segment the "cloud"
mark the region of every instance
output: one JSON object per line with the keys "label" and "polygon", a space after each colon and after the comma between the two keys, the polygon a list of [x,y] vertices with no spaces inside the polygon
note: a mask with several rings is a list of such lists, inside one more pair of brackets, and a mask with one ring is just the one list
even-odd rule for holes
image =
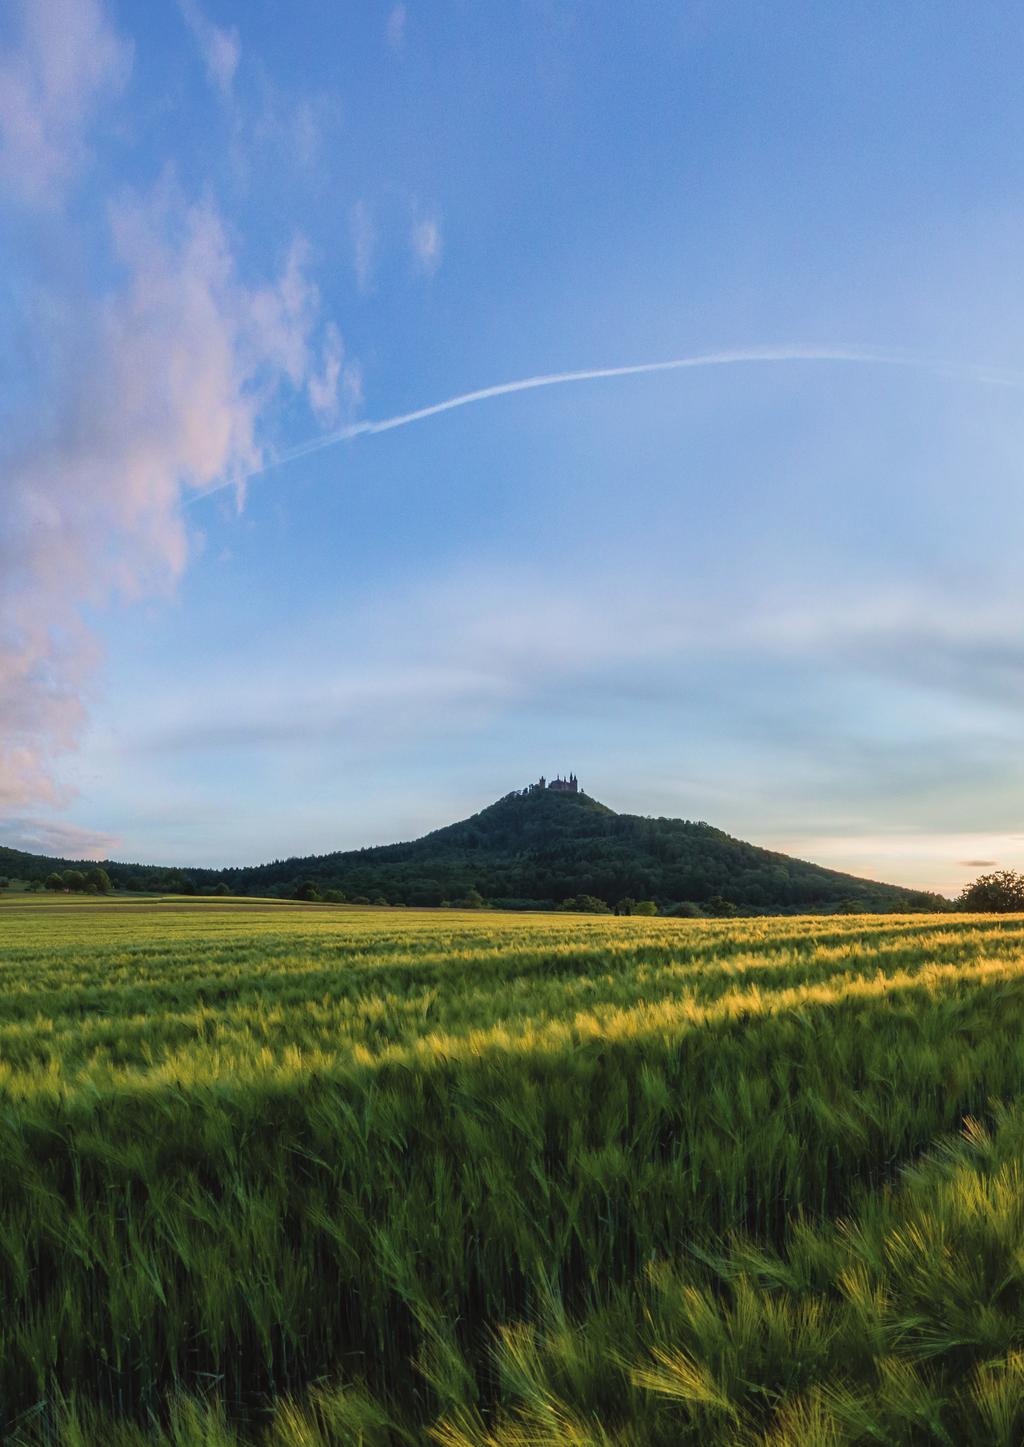
{"label": "cloud", "polygon": [[509,696],[509,681],[500,671],[435,662],[423,666],[411,661],[403,666],[363,664],[329,670],[331,677],[316,676],[306,662],[291,675],[278,664],[271,674],[258,669],[203,682],[202,695],[167,700],[160,719],[141,729],[134,748],[139,752],[168,753],[290,747],[344,740],[400,738],[478,726]]}
{"label": "cloud", "polygon": [[101,860],[110,858],[118,843],[117,837],[66,823],[42,821],[32,817],[14,817],[0,821],[0,839],[7,847],[77,860]]}
{"label": "cloud", "polygon": [[111,29],[97,0],[13,0],[20,37],[16,48],[0,55],[0,181],[22,200],[51,207],[57,205],[65,188],[87,158],[86,135],[99,102],[118,94],[131,70],[132,47]]}
{"label": "cloud", "polygon": [[[321,310],[305,243],[294,242],[279,274],[259,286],[242,281],[221,217],[213,204],[194,205],[169,176],[149,191],[127,190],[86,218],[81,247],[74,226],[58,213],[64,194],[88,160],[87,144],[96,116],[124,87],[133,49],[113,31],[97,0],[49,0],[16,7],[16,42],[0,56],[0,179],[40,220],[49,243],[6,258],[19,310],[1,363],[18,386],[6,394],[0,454],[0,806],[36,844],[63,826],[31,819],[28,811],[66,807],[59,761],[77,745],[87,718],[100,652],[84,615],[116,598],[134,599],[170,591],[187,564],[190,546],[181,514],[182,495],[226,476],[235,480],[241,506],[244,475],[261,464],[260,424],[283,386],[305,395],[319,419],[336,418],[341,402],[358,392],[358,366],[344,363],[340,334],[328,325],[317,357],[311,341]],[[181,0],[181,11],[203,52],[212,83],[228,97],[240,55],[237,33],[212,25],[194,0]],[[95,252],[105,291],[83,281],[82,254],[106,240],[106,255]]]}
{"label": "cloud", "polygon": [[356,359],[352,359],[343,366],[341,377],[341,385],[344,398],[350,409],[355,410],[361,407],[364,402],[363,371],[361,363]]}
{"label": "cloud", "polygon": [[308,174],[308,179],[322,182],[326,147],[329,137],[337,134],[344,115],[343,105],[336,91],[304,89],[301,93],[279,86],[260,64],[252,66],[251,94],[233,106],[232,162],[238,177],[248,188],[259,186],[266,169],[282,169],[291,175],[298,169]]}
{"label": "cloud", "polygon": [[[959,837],[917,882],[962,879],[956,861],[994,857],[997,847],[986,831],[1012,828],[1012,803],[1022,772],[1016,765],[1015,713],[942,693],[939,681],[907,677],[906,656],[918,649],[927,618],[939,636],[953,623],[930,594],[879,600],[835,596],[832,610],[819,608],[814,629],[799,628],[801,609],[761,588],[727,601],[699,585],[687,589],[655,559],[630,553],[625,546],[617,553],[616,587],[609,592],[604,569],[553,578],[537,567],[488,565],[378,590],[371,604],[313,617],[240,657],[235,649],[209,658],[187,694],[147,689],[134,710],[131,735],[142,752],[215,756],[238,748],[263,750],[267,766],[333,759],[337,748],[381,761],[415,738],[417,748],[458,738],[513,739],[540,734],[575,740],[573,762],[613,775],[624,765],[630,782],[624,805],[711,819],[736,833],[768,844],[780,829],[839,841],[828,850],[849,850],[858,835],[872,841],[886,827]],[[660,768],[646,793],[642,785],[646,740]],[[859,870],[902,879],[906,860],[889,872],[862,859]],[[980,617],[962,622],[965,651],[984,625]],[[678,775],[666,777],[661,749],[669,748]],[[622,738],[634,739],[627,759]]]}
{"label": "cloud", "polygon": [[958,866],[965,868],[994,868],[999,862],[994,859],[969,859],[958,861]]}
{"label": "cloud", "polygon": [[236,27],[226,29],[218,26],[209,20],[196,0],[179,0],[179,9],[198,47],[211,83],[225,101],[231,98],[234,78],[241,56],[240,38]]}
{"label": "cloud", "polygon": [[[610,600],[598,591],[556,586],[536,574],[501,577],[469,569],[447,580],[390,592],[347,614],[343,642],[332,644],[332,620],[322,618],[297,632],[318,639],[312,655],[294,636],[286,647],[268,638],[257,656],[211,658],[208,671],[185,693],[176,682],[172,691],[146,697],[131,730],[139,752],[169,753],[265,748],[287,751],[299,744],[335,741],[376,747],[394,739],[470,733],[511,709],[547,701],[570,685],[574,694],[591,683],[605,705],[613,694],[606,672],[648,657],[662,656],[687,635],[683,622],[659,618],[639,593]],[[369,653],[352,640],[375,640]]]}
{"label": "cloud", "polygon": [[311,407],[318,420],[324,425],[331,425],[337,421],[339,410],[339,386],[344,351],[340,332],[334,323],[329,323],[326,329],[320,371],[309,376],[307,390]]}
{"label": "cloud", "polygon": [[403,47],[407,20],[407,9],[405,4],[399,3],[393,6],[389,14],[386,26],[386,39],[390,48],[397,51]]}
{"label": "cloud", "polygon": [[4,439],[0,462],[0,503],[5,521],[0,550],[0,807],[10,811],[65,800],[54,771],[56,758],[73,746],[82,727],[96,651],[81,617],[82,609],[100,607],[112,597],[134,598],[169,591],[187,563],[189,547],[181,512],[182,493],[225,475],[240,477],[260,462],[259,421],[282,386],[305,389],[312,367],[311,335],[320,301],[308,277],[306,247],[295,242],[277,279],[255,288],[242,283],[218,212],[210,205],[190,205],[170,181],[146,195],[126,193],[110,210],[111,268],[122,280],[107,295],[95,300],[51,276],[35,288],[36,304],[23,323],[48,342],[45,414]]}
{"label": "cloud", "polygon": [[426,275],[433,275],[440,265],[442,254],[442,238],[440,213],[436,210],[415,220],[411,232],[410,243],[414,259],[419,269]]}
{"label": "cloud", "polygon": [[351,231],[353,250],[353,265],[358,290],[362,293],[368,292],[371,284],[377,238],[376,228],[370,207],[365,200],[360,199],[353,205],[351,217]]}
{"label": "cloud", "polygon": [[[151,779],[210,779],[208,835],[197,829],[195,853],[215,847],[232,857],[216,813],[225,768],[240,767],[278,780],[280,792],[267,818],[289,815],[299,775],[314,792],[316,776],[408,777],[409,759],[442,777],[490,764],[501,786],[502,755],[516,762],[538,739],[613,807],[710,819],[733,834],[853,872],[954,893],[990,859],[1024,865],[1024,841],[1012,842],[1013,804],[1023,780],[1013,728],[1018,711],[966,710],[962,696],[907,676],[906,657],[921,650],[929,622],[938,638],[957,628],[966,653],[996,618],[964,618],[952,600],[908,589],[903,596],[835,591],[808,624],[809,602],[758,587],[724,596],[696,576],[690,586],[664,561],[623,541],[616,551],[616,586],[609,590],[606,559],[584,576],[571,559],[555,573],[525,559],[458,567],[414,580],[403,569],[380,579],[373,595],[325,603],[246,644],[214,642],[186,679],[151,677],[120,695],[117,751],[85,755],[98,777],[116,770],[125,798],[147,797]],[[259,819],[238,846],[249,858],[279,850],[275,827]],[[304,817],[311,836],[337,848],[330,810]],[[362,827],[405,837],[404,805]],[[349,820],[348,842],[362,843],[361,828]],[[1008,629],[1020,608],[999,608]]]}

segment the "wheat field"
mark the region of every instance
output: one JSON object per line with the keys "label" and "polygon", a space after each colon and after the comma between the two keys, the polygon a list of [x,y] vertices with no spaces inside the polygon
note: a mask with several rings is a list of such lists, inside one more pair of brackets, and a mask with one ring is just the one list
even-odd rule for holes
{"label": "wheat field", "polygon": [[59,1444],[440,1444],[444,1447],[672,1447],[676,1444],[1020,1443],[1024,1419],[1024,919],[902,916],[701,921],[200,903],[14,898],[0,904],[0,1413],[5,1441]]}

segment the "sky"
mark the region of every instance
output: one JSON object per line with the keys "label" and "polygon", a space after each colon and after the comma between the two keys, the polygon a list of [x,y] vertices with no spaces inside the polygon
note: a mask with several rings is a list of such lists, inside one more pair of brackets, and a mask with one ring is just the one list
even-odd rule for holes
{"label": "sky", "polygon": [[[0,10],[0,667],[0,842],[44,852],[185,865],[238,864],[409,838],[468,814],[542,774],[575,771],[585,790],[620,811],[707,820],[738,836],[862,875],[953,893],[988,867],[1024,868],[1024,581],[1020,562],[1024,512],[1024,16],[1014,3],[619,3],[534,0],[332,4],[305,0],[9,0]],[[503,393],[505,383],[705,356],[717,364],[568,380]],[[382,429],[369,426],[491,388],[499,392]]]}

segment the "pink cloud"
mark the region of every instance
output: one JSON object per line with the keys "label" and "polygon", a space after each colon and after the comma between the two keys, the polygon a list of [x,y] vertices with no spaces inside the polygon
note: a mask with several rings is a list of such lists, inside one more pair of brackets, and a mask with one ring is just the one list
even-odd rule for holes
{"label": "pink cloud", "polygon": [[98,0],[11,0],[21,29],[18,49],[0,55],[0,179],[15,195],[34,204],[57,205],[66,184],[72,179],[87,155],[85,137],[99,100],[117,94],[127,78],[132,62],[132,47],[111,29]]}
{"label": "pink cloud", "polygon": [[84,722],[84,702],[97,652],[79,618],[82,605],[101,606],[113,596],[136,598],[170,590],[186,565],[190,549],[181,511],[182,494],[226,476],[241,476],[260,463],[258,421],[282,385],[301,390],[313,378],[310,336],[318,311],[318,294],[307,278],[305,247],[293,245],[278,278],[254,289],[241,283],[220,218],[211,206],[189,206],[170,182],[146,198],[127,194],[111,211],[111,232],[124,283],[101,300],[65,299],[62,311],[76,320],[61,327],[53,369],[53,404],[46,428],[31,435],[5,460],[0,487],[7,526],[0,561],[0,809],[62,800],[53,776],[53,760],[73,745]]}
{"label": "pink cloud", "polygon": [[98,860],[109,859],[118,843],[117,837],[86,829],[67,823],[42,821],[37,818],[25,817],[8,819],[0,823],[0,841],[9,847],[35,853],[40,853],[78,860]]}
{"label": "pink cloud", "polygon": [[[276,275],[258,286],[243,281],[216,206],[192,204],[170,177],[148,192],[126,191],[107,207],[106,291],[83,283],[76,231],[61,202],[87,162],[90,131],[125,83],[132,61],[132,46],[114,32],[98,0],[16,0],[17,44],[0,55],[0,182],[39,221],[54,243],[26,261],[19,322],[28,340],[23,359],[32,372],[32,406],[11,411],[17,422],[0,439],[0,812],[64,805],[57,764],[81,736],[99,652],[82,614],[115,598],[136,599],[170,591],[188,563],[190,542],[183,520],[182,497],[226,477],[236,479],[240,507],[244,476],[261,462],[260,424],[282,387],[304,394],[318,416],[337,410],[338,389],[350,390],[339,333],[328,326],[318,355],[311,342],[321,309],[305,243],[295,240]],[[195,0],[180,0],[216,87],[228,95],[240,54],[237,34],[212,25]]]}

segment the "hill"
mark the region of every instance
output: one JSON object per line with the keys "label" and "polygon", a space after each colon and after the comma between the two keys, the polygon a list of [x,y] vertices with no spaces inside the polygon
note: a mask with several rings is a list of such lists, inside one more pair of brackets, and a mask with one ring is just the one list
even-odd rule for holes
{"label": "hill", "polygon": [[[428,906],[481,898],[502,908],[549,908],[585,894],[613,905],[625,897],[652,900],[665,909],[686,901],[722,909],[722,899],[745,911],[772,913],[857,908],[868,912],[944,906],[945,900],[837,872],[741,841],[707,823],[619,814],[582,792],[558,792],[536,786],[509,794],[471,817],[410,842],[291,859],[245,868],[175,870],[107,861],[103,864],[116,887],[194,892],[225,885],[232,894],[292,895],[305,884],[320,893],[331,888],[351,900]],[[53,870],[83,866],[77,862],[0,849],[0,873],[40,882]]]}

